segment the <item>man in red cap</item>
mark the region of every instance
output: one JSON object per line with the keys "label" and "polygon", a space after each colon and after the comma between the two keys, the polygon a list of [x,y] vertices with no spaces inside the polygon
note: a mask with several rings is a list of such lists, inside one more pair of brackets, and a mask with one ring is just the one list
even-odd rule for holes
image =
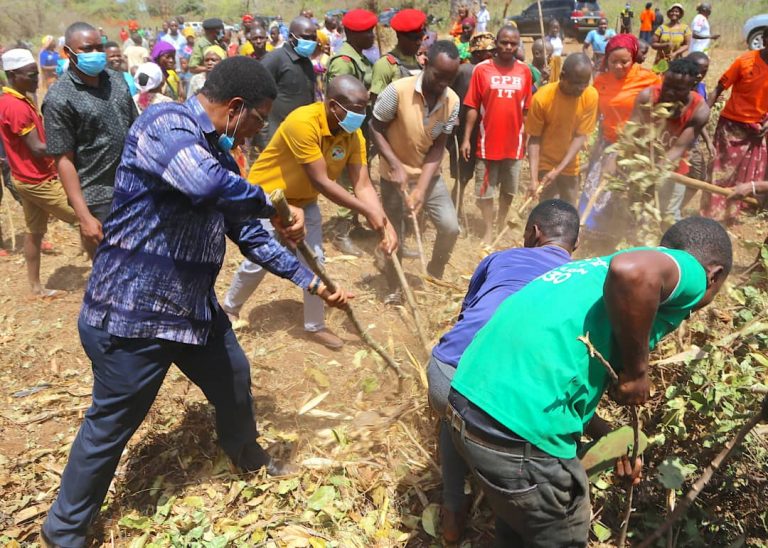
{"label": "man in red cap", "polygon": [[[378,21],[377,16],[372,12],[361,9],[355,9],[346,13],[342,19],[342,24],[345,30],[346,40],[331,58],[328,65],[326,86],[328,87],[334,78],[341,75],[350,75],[361,81],[368,90],[371,84],[373,65],[362,52],[372,47],[374,43],[374,29]],[[353,227],[355,216],[350,209],[343,208],[338,210],[335,220],[333,242],[334,246],[343,253],[348,255],[361,256],[362,252],[353,242],[350,237],[350,233]],[[340,177],[339,182],[351,192],[351,182],[345,177]],[[363,134],[368,134],[366,129]]]}
{"label": "man in red cap", "polygon": [[374,29],[378,21],[377,16],[372,12],[362,9],[355,9],[346,13],[342,19],[342,24],[345,30],[346,40],[330,60],[327,73],[327,81],[328,85],[336,76],[344,74],[352,75],[365,84],[366,88],[370,88],[372,75],[372,63],[363,55],[363,51],[372,47],[374,43]]}
{"label": "man in red cap", "polygon": [[379,59],[373,66],[373,72],[370,89],[371,102],[375,103],[376,96],[382,92],[384,88],[392,82],[402,77],[415,76],[421,72],[421,67],[416,58],[418,52],[426,32],[426,15],[423,11],[415,9],[402,9],[391,19],[391,28],[397,33],[397,43],[394,49]]}

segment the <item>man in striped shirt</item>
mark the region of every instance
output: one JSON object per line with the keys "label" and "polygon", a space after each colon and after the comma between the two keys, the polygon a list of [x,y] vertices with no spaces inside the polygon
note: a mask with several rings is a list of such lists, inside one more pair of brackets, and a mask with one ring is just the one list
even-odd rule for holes
{"label": "man in striped shirt", "polygon": [[[401,240],[404,222],[404,206],[417,214],[423,207],[437,228],[437,236],[427,271],[432,277],[441,278],[459,233],[456,211],[439,171],[447,140],[457,122],[460,105],[459,97],[448,86],[454,80],[459,68],[458,50],[452,42],[443,40],[433,43],[428,52],[426,67],[420,75],[400,79],[388,85],[379,96],[374,107],[371,128],[372,137],[381,154],[381,190],[382,202],[386,213]],[[392,289],[397,286],[397,280],[390,271],[388,276]],[[388,300],[396,299],[392,294]]]}
{"label": "man in striped shirt", "polygon": [[516,27],[503,26],[496,36],[496,57],[476,65],[464,103],[467,112],[461,154],[465,159],[469,159],[472,145],[470,137],[479,119],[479,132],[477,142],[477,161],[475,175],[475,185],[477,204],[482,214],[485,227],[483,238],[484,243],[489,244],[493,241],[493,200],[495,187],[500,188],[497,226],[502,227],[518,185],[521,159],[525,156],[524,117],[532,98],[532,77],[530,68],[524,63],[518,61],[516,55],[520,42],[520,34]]}

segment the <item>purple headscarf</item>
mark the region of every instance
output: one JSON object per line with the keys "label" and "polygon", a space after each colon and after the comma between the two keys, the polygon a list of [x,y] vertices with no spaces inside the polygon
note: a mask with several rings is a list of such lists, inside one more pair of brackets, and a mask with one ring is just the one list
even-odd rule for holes
{"label": "purple headscarf", "polygon": [[158,40],[152,50],[151,54],[151,58],[156,64],[161,56],[168,53],[172,53],[176,54],[176,50],[174,46],[168,42],[162,40]]}

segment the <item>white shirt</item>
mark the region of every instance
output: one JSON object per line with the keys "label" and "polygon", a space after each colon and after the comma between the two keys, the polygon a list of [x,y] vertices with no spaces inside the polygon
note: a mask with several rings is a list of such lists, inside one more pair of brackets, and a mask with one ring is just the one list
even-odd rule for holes
{"label": "white shirt", "polygon": [[[697,14],[694,18],[691,25],[692,32],[699,35],[710,36],[710,25],[707,17],[702,14]],[[709,49],[710,40],[709,38],[705,39],[700,39],[692,38],[689,48],[690,52],[704,52]]]}
{"label": "white shirt", "polygon": [[563,43],[562,39],[558,36],[559,37],[554,37],[547,35],[546,40],[552,45],[553,49],[553,55],[557,56],[561,56],[563,51]]}
{"label": "white shirt", "polygon": [[476,32],[486,32],[489,23],[491,18],[490,14],[487,8],[483,8],[477,13]]}

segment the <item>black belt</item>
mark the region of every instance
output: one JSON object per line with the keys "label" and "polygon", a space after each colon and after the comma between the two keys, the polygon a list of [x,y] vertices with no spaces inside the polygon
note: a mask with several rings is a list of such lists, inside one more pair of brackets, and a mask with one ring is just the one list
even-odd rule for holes
{"label": "black belt", "polygon": [[493,437],[482,431],[474,428],[470,423],[469,425],[449,401],[446,410],[446,420],[450,426],[464,437],[478,444],[513,455],[523,456],[526,460],[532,457],[537,457],[554,458],[553,456],[541,450],[526,440],[522,439],[517,440],[509,439],[502,439]]}

